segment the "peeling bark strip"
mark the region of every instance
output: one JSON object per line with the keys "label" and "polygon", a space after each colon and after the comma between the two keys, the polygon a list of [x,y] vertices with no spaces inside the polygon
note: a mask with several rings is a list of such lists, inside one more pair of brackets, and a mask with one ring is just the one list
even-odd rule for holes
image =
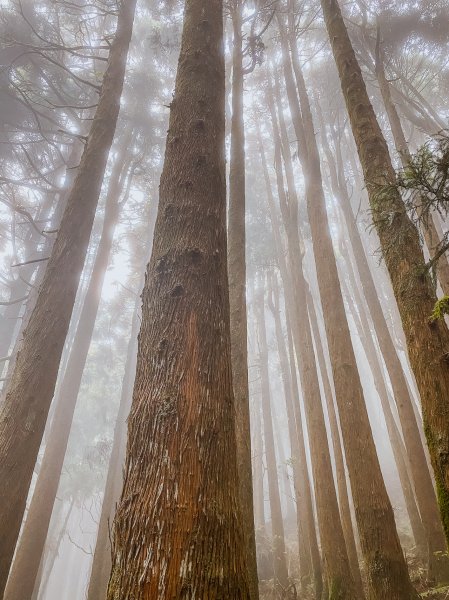
{"label": "peeling bark strip", "polygon": [[78,172],[67,201],[67,205],[34,309],[24,335],[23,345],[18,355],[0,418],[0,598],[3,593],[19,532],[31,479],[55,386],[62,351],[84,262],[107,161],[119,113],[128,49],[132,33],[136,0],[128,0],[122,4],[96,111]]}
{"label": "peeling bark strip", "polygon": [[143,294],[143,308],[134,396],[129,422],[124,488],[115,519],[113,537],[113,565],[107,596],[108,600],[144,600],[181,598],[216,599],[249,599],[238,495],[234,416],[231,372],[229,311],[226,251],[226,204],[224,146],[224,73],[222,0],[186,0],[184,26],[174,99],[172,103],[164,167],[161,179],[159,208],[152,253]]}
{"label": "peeling bark strip", "polygon": [[[363,170],[374,220],[400,312],[410,360],[421,397],[425,430],[436,481],[440,510],[447,541],[449,537],[449,430],[448,426],[449,366],[447,355],[449,348],[449,333],[444,320],[429,324],[429,318],[436,300],[430,277],[425,273],[425,263],[417,231],[407,215],[400,195],[393,185],[395,176],[388,150],[367,93],[365,83],[346,29],[337,0],[322,0],[321,2],[335,60],[337,66],[354,136]],[[379,187],[388,190],[379,195]]]}

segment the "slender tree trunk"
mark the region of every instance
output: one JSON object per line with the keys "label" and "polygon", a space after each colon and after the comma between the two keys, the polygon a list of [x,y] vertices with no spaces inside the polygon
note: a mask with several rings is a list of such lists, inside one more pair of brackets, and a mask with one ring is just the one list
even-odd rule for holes
{"label": "slender tree trunk", "polygon": [[386,144],[367,94],[365,84],[341,14],[337,0],[321,0],[332,49],[339,73],[353,133],[355,138],[369,196],[375,226],[378,232],[383,254],[391,279],[402,320],[410,360],[421,397],[426,435],[436,482],[441,515],[447,540],[449,536],[449,431],[447,413],[447,399],[449,395],[449,364],[446,357],[449,347],[449,333],[444,321],[429,324],[429,318],[436,300],[430,277],[425,272],[425,264],[418,233],[408,216],[399,193],[394,186],[395,176]]}
{"label": "slender tree trunk", "polygon": [[303,472],[301,461],[302,459],[299,444],[298,434],[293,401],[291,373],[285,338],[282,329],[279,304],[279,292],[276,275],[272,275],[271,280],[271,290],[272,298],[268,298],[269,306],[275,320],[275,330],[280,363],[284,394],[291,451],[293,479],[296,503],[300,573],[301,577],[301,587],[305,592],[305,586],[310,580],[310,576],[312,571],[310,549],[308,541],[308,535],[307,518],[304,511],[304,490],[305,482],[302,478]]}
{"label": "slender tree trunk", "polygon": [[87,597],[87,600],[103,600],[106,595],[108,582],[112,564],[111,560],[110,529],[114,516],[116,503],[119,499],[122,483],[122,467],[125,456],[126,420],[130,409],[137,358],[137,338],[140,322],[139,318],[140,312],[140,297],[137,297],[134,309],[131,333],[128,345],[119,409],[114,430],[113,444],[111,452],[100,517]]}
{"label": "slender tree trunk", "polygon": [[0,465],[0,591],[2,597],[18,535],[35,462],[37,457],[56,381],[61,355],[69,325],[81,272],[85,258],[109,151],[112,143],[119,111],[128,49],[132,32],[135,4],[135,0],[123,3],[118,19],[116,35],[112,44],[98,104],[76,179],[72,188],[34,310],[24,334],[24,341],[14,369],[0,416],[0,447],[2,458]]}
{"label": "slender tree trunk", "polygon": [[310,441],[319,527],[329,598],[356,598],[355,586],[352,577],[339,514],[337,497],[335,490],[320,390],[306,301],[301,253],[301,246],[297,224],[288,216],[292,214],[288,204],[292,204],[292,210],[297,203],[296,195],[292,189],[289,190],[288,202],[284,189],[282,174],[281,150],[282,146],[270,88],[267,97],[272,118],[275,149],[275,164],[281,210],[287,234],[289,255],[294,282],[294,292],[296,304],[296,346]]}
{"label": "slender tree trunk", "polygon": [[109,600],[128,598],[145,600],[189,597],[247,599],[249,594],[238,492],[234,408],[231,373],[229,309],[227,271],[225,162],[224,157],[224,98],[223,16],[221,0],[186,0],[182,41],[168,135],[152,254],[146,276],[133,403],[128,423],[128,443],[123,490],[114,521],[112,571],[107,594]]}
{"label": "slender tree trunk", "polygon": [[256,311],[258,326],[259,356],[259,364],[261,383],[261,393],[265,452],[267,466],[268,486],[272,529],[274,576],[274,589],[276,598],[284,598],[289,587],[289,578],[287,564],[283,520],[279,490],[277,464],[276,459],[273,426],[273,419],[271,407],[271,396],[269,376],[269,369],[268,348],[266,334],[264,288],[258,292]]}
{"label": "slender tree trunk", "polygon": [[307,287],[307,303],[319,367],[321,375],[329,420],[330,425],[336,471],[336,475],[338,495],[341,519],[345,541],[352,572],[358,595],[361,600],[365,597],[355,539],[355,533],[352,522],[344,457],[334,400],[328,374],[321,336],[319,330],[316,310],[309,287]]}
{"label": "slender tree trunk", "polygon": [[[312,237],[316,268],[337,402],[349,475],[356,512],[359,532],[368,576],[369,592],[375,599],[408,600],[417,596],[411,584],[406,564],[397,533],[393,510],[384,483],[371,430],[344,306],[329,227],[321,176],[320,161],[308,96],[299,61],[295,39],[291,39],[292,59],[300,100],[307,151],[306,168],[305,172],[307,208]],[[367,472],[370,476],[369,487],[366,480]]]}
{"label": "slender tree trunk", "polygon": [[426,560],[431,577],[444,578],[444,568],[445,558],[441,553],[444,548],[444,538],[432,482],[414,408],[414,402],[411,397],[404,371],[381,306],[363,244],[352,211],[342,168],[343,162],[338,150],[338,143],[335,139],[338,170],[324,134],[322,142],[328,161],[332,188],[342,210],[361,283],[379,344],[392,386],[400,420],[414,485],[419,510],[426,534]]}
{"label": "slender tree trunk", "polygon": [[37,596],[39,600],[46,600],[46,591],[53,567],[56,560],[59,555],[59,550],[63,539],[67,531],[67,525],[69,521],[75,502],[74,498],[71,499],[70,505],[65,517],[64,522],[61,527],[54,550],[50,559],[48,567],[46,570],[45,576],[40,586],[39,587]]}
{"label": "slender tree trunk", "polygon": [[[342,251],[351,284],[352,294],[347,293],[347,301],[354,318],[360,339],[372,373],[375,387],[379,396],[400,481],[412,530],[419,556],[423,558],[427,558],[427,545],[426,534],[414,496],[407,468],[406,455],[406,450],[404,445],[391,408],[389,396],[379,360],[363,302],[358,291],[347,250],[343,247]],[[357,315],[356,311],[355,306],[359,309]]]}
{"label": "slender tree trunk", "polygon": [[[300,329],[296,316],[297,308],[293,285],[280,239],[280,225],[275,208],[271,185],[269,177],[265,153],[260,134],[258,131],[259,145],[259,150],[266,187],[270,217],[277,250],[276,251],[285,291],[288,296],[286,301],[289,317],[287,330],[289,336],[289,350],[295,414],[299,445],[300,457],[301,477],[304,488],[304,496],[305,502],[300,504],[298,508],[302,531],[307,531],[310,555],[313,572],[316,598],[321,598],[323,587],[321,560],[318,546],[313,509],[313,504],[310,481],[307,466],[306,453],[304,444],[303,427],[299,401],[299,395],[293,346],[293,342],[289,332],[294,331],[295,345],[298,350],[302,342],[298,340],[298,333]],[[303,577],[307,577],[310,571],[307,553],[303,551],[300,555]]]}
{"label": "slender tree trunk", "polygon": [[[38,478],[17,549],[4,596],[5,600],[11,600],[18,598],[29,600],[32,594],[46,538],[63,465],[79,391],[101,297],[101,292],[112,246],[114,231],[118,220],[120,204],[120,195],[125,182],[125,176],[128,165],[124,166],[122,153],[117,158],[111,177],[107,196],[103,228],[94,264],[80,317],[60,391]],[[125,142],[124,149],[129,145]]]}
{"label": "slender tree trunk", "polygon": [[242,23],[243,0],[234,0],[231,12],[233,31],[232,106],[229,188],[228,235],[228,264],[231,331],[231,349],[233,384],[236,412],[236,434],[240,500],[245,534],[245,552],[247,559],[251,600],[259,598],[254,523],[252,479],[250,421],[248,379],[247,335],[246,284],[245,187],[245,136],[243,114],[243,87],[244,79],[243,68]]}

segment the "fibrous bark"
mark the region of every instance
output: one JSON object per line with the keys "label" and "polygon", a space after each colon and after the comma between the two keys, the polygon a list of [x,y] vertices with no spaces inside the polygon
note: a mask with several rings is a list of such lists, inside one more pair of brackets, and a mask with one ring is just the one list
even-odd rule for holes
{"label": "fibrous bark", "polygon": [[133,401],[128,423],[128,437],[124,484],[113,527],[113,566],[107,594],[108,600],[136,599],[141,600],[178,598],[245,599],[249,596],[238,494],[234,407],[231,374],[229,309],[226,255],[226,200],[224,142],[224,72],[222,2],[218,0],[186,0],[184,23],[174,98],[172,103],[152,255],[146,274]]}

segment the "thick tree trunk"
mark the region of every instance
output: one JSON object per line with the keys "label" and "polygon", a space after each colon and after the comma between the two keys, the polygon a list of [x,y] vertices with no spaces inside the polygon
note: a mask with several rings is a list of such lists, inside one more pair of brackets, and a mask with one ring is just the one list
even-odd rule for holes
{"label": "thick tree trunk", "polygon": [[77,328],[56,406],[38,478],[13,563],[4,596],[5,600],[11,600],[18,598],[29,600],[33,590],[50,522],[53,507],[56,496],[83,373],[86,362],[101,297],[101,292],[112,246],[114,232],[119,215],[120,199],[128,165],[124,166],[122,153],[118,154],[112,173],[107,196],[103,227],[95,260]]}
{"label": "thick tree trunk", "polygon": [[425,264],[418,233],[408,216],[399,193],[394,186],[395,176],[388,150],[366,91],[365,83],[347,32],[337,0],[322,0],[324,15],[334,56],[339,73],[353,133],[355,138],[369,196],[374,222],[378,232],[383,254],[391,279],[402,320],[410,360],[421,397],[426,435],[436,480],[440,509],[447,540],[449,536],[449,431],[447,413],[447,399],[449,395],[449,364],[446,357],[449,347],[449,333],[445,322],[428,323],[436,298],[430,278],[425,272]]}
{"label": "thick tree trunk", "polygon": [[124,486],[114,521],[112,571],[107,594],[109,600],[132,598],[136,600],[164,599],[189,597],[247,599],[249,595],[238,491],[234,408],[231,372],[226,230],[226,198],[224,144],[224,91],[223,20],[221,0],[186,0],[182,41],[174,97],[172,104],[152,256],[147,270],[133,401],[128,424],[128,438]]}
{"label": "thick tree trunk", "polygon": [[254,523],[252,479],[250,422],[248,379],[247,338],[246,281],[245,188],[245,137],[243,115],[243,87],[244,79],[243,68],[242,23],[243,0],[234,0],[231,12],[233,32],[232,103],[228,226],[228,262],[231,334],[231,349],[233,384],[236,412],[236,434],[239,481],[239,490],[245,537],[245,551],[247,559],[251,600],[259,598]]}
{"label": "thick tree trunk", "polygon": [[[266,333],[264,291],[263,287],[257,292],[258,296],[256,308],[256,313],[258,324],[259,364],[261,384],[261,397],[265,453],[267,466],[268,486],[271,520],[273,552],[274,580],[274,596],[279,599],[284,598],[289,587],[289,578],[286,554],[283,518],[279,490],[277,465],[275,449],[271,403],[271,396],[269,376],[269,363]],[[262,286],[265,281],[261,279]]]}
{"label": "thick tree trunk", "polygon": [[128,49],[132,32],[135,4],[135,0],[123,3],[118,19],[117,30],[111,49],[98,104],[76,179],[72,188],[34,310],[24,334],[24,341],[18,356],[0,416],[0,449],[2,457],[0,464],[0,588],[0,596],[3,594],[18,535],[35,462],[37,457],[56,381],[61,356],[70,321],[80,276],[85,258],[109,151],[112,143],[119,111]]}
{"label": "thick tree trunk", "polygon": [[[343,301],[329,227],[321,176],[320,161],[308,96],[301,69],[296,47],[296,39],[291,39],[293,64],[300,100],[307,153],[305,173],[307,208],[312,237],[316,268],[333,377],[347,464],[369,584],[369,592],[375,599],[408,600],[417,596],[411,584],[406,563],[397,534],[393,511],[382,476],[369,421]],[[367,472],[370,478],[369,485],[366,479]]]}

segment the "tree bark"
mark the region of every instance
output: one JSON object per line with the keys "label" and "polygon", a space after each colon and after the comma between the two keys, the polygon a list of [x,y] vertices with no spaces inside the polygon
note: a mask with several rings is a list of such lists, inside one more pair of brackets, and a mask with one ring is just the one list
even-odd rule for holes
{"label": "tree bark", "polygon": [[174,98],[172,103],[152,255],[146,274],[134,395],[128,426],[127,452],[123,490],[114,521],[112,570],[107,593],[108,600],[131,598],[138,600],[181,598],[247,599],[249,595],[238,492],[234,404],[232,391],[226,235],[226,199],[224,141],[224,84],[223,21],[221,0],[186,0],[183,31]]}
{"label": "tree bark", "polygon": [[231,10],[233,33],[231,141],[229,185],[228,236],[228,267],[231,334],[231,350],[233,385],[236,411],[236,435],[240,501],[242,510],[245,539],[245,552],[247,559],[251,600],[259,599],[254,520],[252,477],[250,420],[248,378],[247,335],[246,280],[246,246],[245,223],[246,206],[245,191],[245,135],[243,115],[243,86],[244,82],[242,36],[242,22],[243,0],[234,0]]}
{"label": "tree bark", "polygon": [[428,323],[436,298],[430,278],[425,271],[425,264],[418,233],[408,216],[399,193],[395,187],[395,175],[386,144],[367,94],[366,87],[347,32],[337,0],[321,0],[326,24],[339,74],[352,128],[364,174],[374,221],[379,237],[383,254],[391,279],[402,320],[410,360],[421,397],[426,435],[436,482],[441,515],[447,541],[449,537],[449,433],[446,400],[449,396],[449,363],[446,358],[449,347],[449,333],[444,321]]}
{"label": "tree bark", "polygon": [[80,276],[85,258],[109,151],[112,143],[119,111],[128,49],[131,37],[135,5],[135,0],[122,3],[115,37],[112,44],[98,104],[76,179],[68,198],[67,204],[35,306],[24,335],[23,345],[17,359],[0,416],[0,446],[2,458],[0,465],[0,570],[0,597],[3,593],[18,536],[33,471],[54,390],[61,356],[70,321]]}

